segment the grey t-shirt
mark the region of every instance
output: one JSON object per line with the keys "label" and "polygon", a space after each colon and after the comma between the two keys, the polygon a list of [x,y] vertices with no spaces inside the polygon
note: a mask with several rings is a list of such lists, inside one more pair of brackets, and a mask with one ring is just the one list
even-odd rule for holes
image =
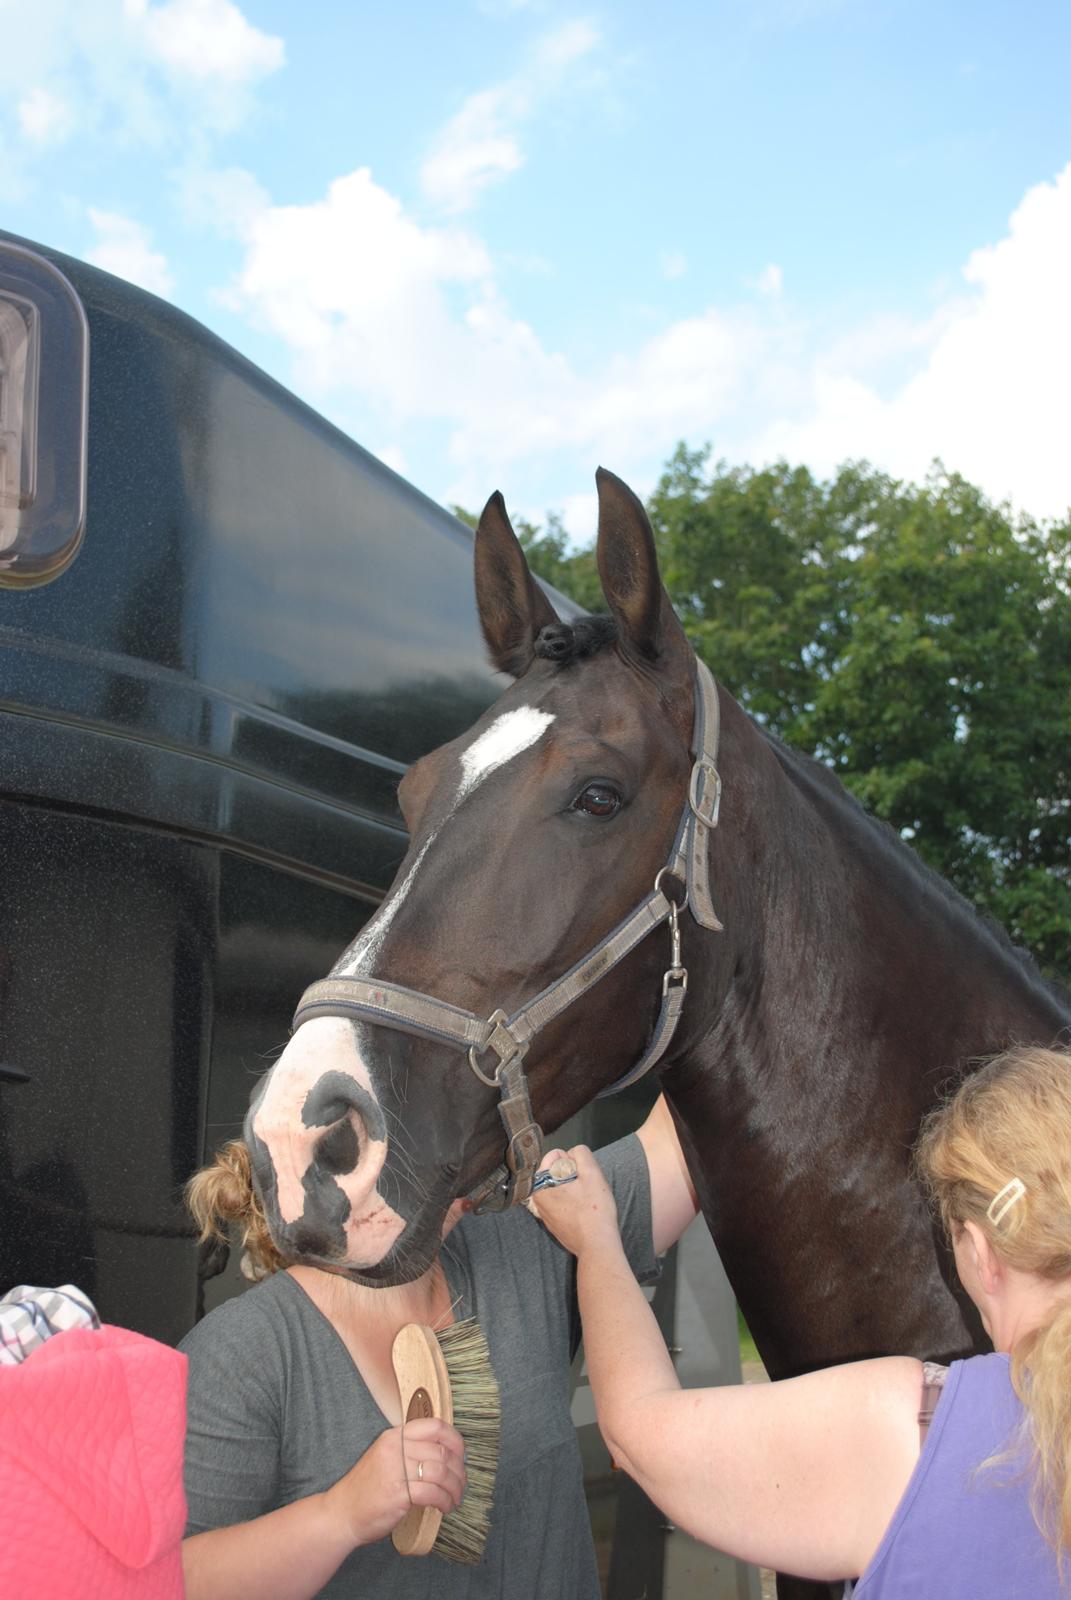
{"label": "grey t-shirt", "polygon": [[[462,1219],[444,1244],[442,1258],[457,1319],[475,1315],[487,1340],[502,1400],[502,1442],[491,1531],[483,1561],[471,1568],[438,1557],[402,1558],[388,1538],[355,1550],[319,1594],[334,1600],[387,1596],[410,1600],[597,1600],[599,1590],[576,1434],[570,1415],[569,1368],[579,1337],[574,1260],[523,1207],[502,1214]],[[190,1534],[242,1522],[332,1486],[388,1426],[336,1331],[290,1275],[282,1271],[208,1314],[181,1342],[190,1364],[185,1476]],[[642,1282],[658,1276],[652,1241],[648,1172],[642,1147],[634,1134],[598,1154],[617,1201],[627,1259]]]}

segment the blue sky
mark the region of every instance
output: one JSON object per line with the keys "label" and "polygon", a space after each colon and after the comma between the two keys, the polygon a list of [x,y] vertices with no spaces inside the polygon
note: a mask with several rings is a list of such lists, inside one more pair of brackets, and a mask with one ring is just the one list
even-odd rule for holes
{"label": "blue sky", "polygon": [[594,466],[609,465],[646,494],[679,438],[754,465],[782,455],[827,474],[843,459],[866,457],[900,476],[921,477],[934,456],[1036,515],[1061,516],[1071,507],[1071,8],[1062,0],[1015,5],[868,0],[726,0],[575,6],[548,0],[468,0],[370,5],[353,0],[0,0],[6,48],[0,61],[0,225],[131,277],[201,320],[438,500],[476,507],[498,486],[513,510],[536,519],[555,508],[578,538],[592,532]]}

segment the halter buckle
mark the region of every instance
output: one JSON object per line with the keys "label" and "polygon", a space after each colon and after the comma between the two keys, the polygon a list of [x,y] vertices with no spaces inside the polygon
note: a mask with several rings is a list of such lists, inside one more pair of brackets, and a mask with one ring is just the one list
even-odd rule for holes
{"label": "halter buckle", "polygon": [[470,1197],[475,1211],[498,1211],[528,1200],[543,1151],[543,1133],[533,1117],[527,1081],[524,1074],[520,1052],[516,1052],[501,1064],[495,1081],[501,1096],[498,1110],[507,1136],[506,1166],[500,1168]]}
{"label": "halter buckle", "polygon": [[722,781],[718,770],[710,758],[704,755],[698,758],[693,766],[690,780],[688,801],[691,810],[699,823],[709,829],[717,825],[721,801]]}
{"label": "halter buckle", "polygon": [[[488,1087],[500,1088],[503,1069],[514,1060],[522,1060],[528,1049],[528,1043],[517,1040],[509,1030],[507,1013],[497,1008],[486,1021],[491,1031],[482,1046],[470,1046],[468,1053],[469,1064],[477,1078]],[[499,1058],[498,1066],[490,1077],[481,1069],[477,1058],[493,1048]]]}

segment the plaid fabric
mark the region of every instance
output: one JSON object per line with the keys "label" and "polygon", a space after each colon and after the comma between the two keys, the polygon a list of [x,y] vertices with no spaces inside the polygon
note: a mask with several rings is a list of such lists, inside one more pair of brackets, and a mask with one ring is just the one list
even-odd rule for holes
{"label": "plaid fabric", "polygon": [[17,1365],[53,1335],[77,1327],[100,1328],[100,1318],[93,1304],[83,1292],[70,1283],[54,1289],[20,1285],[0,1297],[0,1365]]}

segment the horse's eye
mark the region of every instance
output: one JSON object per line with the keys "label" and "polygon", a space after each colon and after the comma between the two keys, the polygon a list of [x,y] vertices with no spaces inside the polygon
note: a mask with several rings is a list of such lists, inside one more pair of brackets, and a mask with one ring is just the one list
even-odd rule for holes
{"label": "horse's eye", "polygon": [[574,799],[571,809],[596,818],[604,818],[614,816],[622,804],[622,797],[619,791],[609,782],[594,782],[585,787]]}

